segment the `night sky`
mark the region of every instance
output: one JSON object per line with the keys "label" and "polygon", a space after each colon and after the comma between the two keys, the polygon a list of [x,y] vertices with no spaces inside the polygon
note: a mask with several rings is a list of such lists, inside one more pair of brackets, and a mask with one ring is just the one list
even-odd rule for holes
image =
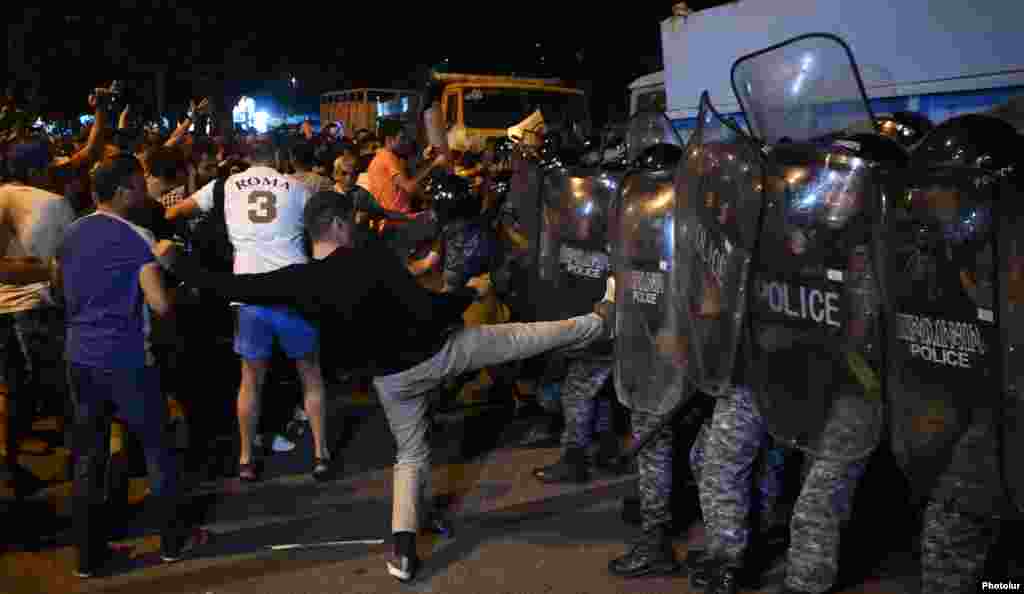
{"label": "night sky", "polygon": [[[131,9],[100,15],[85,10],[89,5],[63,10],[29,9],[8,19],[8,83],[40,75],[40,94],[48,114],[72,116],[84,112],[88,88],[120,77],[130,80],[147,103],[151,103],[155,67],[168,69],[168,110],[181,112],[190,98],[208,93],[247,94],[277,103],[299,101],[299,107],[316,112],[320,92],[361,86],[421,88],[427,68],[448,59],[452,70],[519,70],[539,67],[592,89],[591,111],[597,123],[626,114],[626,85],[636,77],[662,68],[659,22],[671,15],[673,0],[653,0],[611,4],[588,2],[531,1],[505,2],[486,0],[479,2],[340,2],[337,8],[290,9],[291,3],[261,4],[260,10],[235,8],[228,12],[204,14],[183,7]],[[687,4],[695,10],[725,2],[721,0],[693,0]],[[288,85],[289,74],[299,81],[298,98]]]}

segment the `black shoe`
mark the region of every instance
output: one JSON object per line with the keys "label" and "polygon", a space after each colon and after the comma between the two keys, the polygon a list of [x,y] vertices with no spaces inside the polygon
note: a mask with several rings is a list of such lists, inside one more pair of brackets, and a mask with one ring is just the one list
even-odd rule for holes
{"label": "black shoe", "polygon": [[175,563],[183,559],[196,548],[205,545],[209,542],[209,533],[206,529],[197,528],[187,535],[181,535],[176,539],[166,538],[162,538],[162,545],[160,559],[165,563]]}
{"label": "black shoe", "polygon": [[335,475],[335,470],[337,466],[333,459],[327,459],[315,458],[312,474],[315,480],[322,482],[328,481],[333,479]]}
{"label": "black shoe", "polygon": [[607,473],[618,476],[630,473],[632,459],[622,457],[622,447],[618,436],[613,431],[608,431],[601,434],[597,451],[594,456],[594,466],[601,471]]}
{"label": "black shoe", "polygon": [[535,469],[533,474],[539,480],[545,483],[559,483],[563,482],[584,483],[589,480],[589,472],[587,466],[585,452],[578,448],[567,448],[561,459],[552,465]]}
{"label": "black shoe", "polygon": [[708,586],[710,579],[710,574],[713,563],[713,561],[705,549],[696,549],[689,552],[685,561],[688,571],[690,577],[689,581],[693,589],[704,589]]}
{"label": "black shoe", "polygon": [[440,509],[436,509],[431,512],[427,522],[427,528],[431,533],[442,536],[446,538],[451,538],[454,533],[453,523],[444,511]]}
{"label": "black shoe", "polygon": [[401,556],[392,554],[387,563],[388,572],[400,582],[407,583],[415,579],[416,574],[420,566],[420,560],[415,556]]}
{"label": "black shoe", "polygon": [[117,554],[113,548],[108,545],[104,547],[92,557],[91,562],[80,563],[76,569],[72,572],[74,576],[83,579],[87,579],[99,576],[108,575],[114,562],[117,558]]}
{"label": "black shoe", "polygon": [[719,565],[711,569],[707,586],[705,590],[705,594],[737,594],[739,590],[739,569],[733,566]]}
{"label": "black shoe", "polygon": [[639,496],[628,496],[623,498],[622,503],[622,512],[621,517],[626,524],[637,526],[642,526],[642,519],[641,500]]}
{"label": "black shoe", "polygon": [[675,558],[674,549],[664,527],[658,527],[645,533],[631,545],[627,553],[623,556],[612,560],[608,566],[610,573],[620,577],[635,577],[655,575],[668,575],[677,573],[682,569]]}

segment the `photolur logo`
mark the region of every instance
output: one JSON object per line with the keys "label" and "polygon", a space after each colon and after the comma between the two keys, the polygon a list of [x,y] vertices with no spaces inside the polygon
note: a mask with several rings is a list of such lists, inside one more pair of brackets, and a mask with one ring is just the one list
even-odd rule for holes
{"label": "photolur logo", "polygon": [[1021,583],[1005,582],[999,582],[999,583],[984,581],[982,584],[982,591],[1020,591],[1021,587]]}

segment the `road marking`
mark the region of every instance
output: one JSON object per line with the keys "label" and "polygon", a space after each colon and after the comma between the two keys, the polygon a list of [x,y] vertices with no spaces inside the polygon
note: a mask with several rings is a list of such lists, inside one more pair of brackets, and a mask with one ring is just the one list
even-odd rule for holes
{"label": "road marking", "polygon": [[342,546],[349,545],[380,545],[385,543],[385,539],[371,539],[369,540],[360,540],[332,541],[319,543],[297,544],[273,545],[269,547],[272,550],[289,550],[305,548]]}

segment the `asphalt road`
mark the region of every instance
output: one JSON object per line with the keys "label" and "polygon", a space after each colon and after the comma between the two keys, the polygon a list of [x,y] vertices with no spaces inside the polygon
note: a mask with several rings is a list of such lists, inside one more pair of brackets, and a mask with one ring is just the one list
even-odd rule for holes
{"label": "asphalt road", "polygon": [[[130,510],[119,516],[117,542],[124,550],[111,575],[84,581],[71,576],[75,555],[67,544],[66,485],[57,484],[28,502],[6,502],[5,530],[11,543],[15,532],[24,536],[0,555],[0,594],[87,592],[121,593],[276,594],[430,592],[458,594],[567,593],[690,593],[686,575],[625,580],[608,575],[607,562],[625,551],[625,543],[637,533],[620,518],[621,498],[634,490],[633,477],[603,477],[583,486],[544,486],[532,478],[532,468],[555,461],[558,449],[514,447],[529,423],[511,420],[507,408],[487,408],[446,416],[435,435],[434,491],[443,497],[456,520],[452,538],[420,539],[424,568],[415,584],[401,585],[386,574],[385,561],[389,548],[392,442],[381,410],[370,403],[348,403],[342,410],[347,426],[342,452],[345,468],[338,480],[318,485],[308,473],[312,450],[308,434],[294,451],[270,458],[267,481],[251,487],[229,479],[204,484],[192,496],[192,510],[212,538],[183,562],[167,566],[157,561],[158,541],[146,528],[144,517]],[[859,577],[858,585],[843,592],[916,593],[915,563],[910,553],[894,552]],[[704,538],[698,521],[674,543],[680,560]],[[771,594],[781,588],[782,562],[776,562],[756,592]],[[275,545],[334,543],[298,549],[274,550]],[[339,543],[380,539],[386,544]],[[138,479],[134,491],[144,490],[144,480]]]}

